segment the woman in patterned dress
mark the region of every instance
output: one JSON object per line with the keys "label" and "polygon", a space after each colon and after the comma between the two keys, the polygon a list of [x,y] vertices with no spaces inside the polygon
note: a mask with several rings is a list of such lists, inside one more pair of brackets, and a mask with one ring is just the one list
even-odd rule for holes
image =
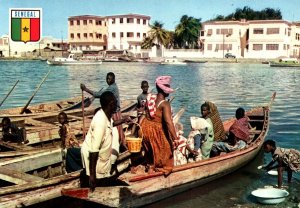
{"label": "woman in patterned dress", "polygon": [[[278,188],[281,188],[282,184],[283,171],[284,169],[287,171],[288,175],[288,183],[290,183],[292,178],[292,173],[295,172],[299,172],[300,170],[300,151],[293,149],[289,149],[277,147],[275,141],[271,140],[268,140],[264,142],[263,147],[265,152],[267,153],[271,153],[272,155],[272,160],[268,165],[263,168],[267,170],[267,171],[272,169],[277,168],[278,174]],[[279,163],[275,166],[273,166],[273,165],[275,162]]]}

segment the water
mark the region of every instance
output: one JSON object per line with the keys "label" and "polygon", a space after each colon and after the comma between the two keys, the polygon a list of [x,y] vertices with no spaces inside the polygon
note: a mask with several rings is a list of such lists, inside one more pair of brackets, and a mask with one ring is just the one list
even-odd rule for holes
{"label": "water", "polygon": [[[6,108],[18,106],[24,106],[47,72],[51,70],[49,76],[32,101],[32,103],[36,103],[68,98],[81,94],[79,84],[84,83],[91,89],[96,90],[106,86],[105,78],[107,72],[113,71],[116,75],[116,81],[120,90],[121,99],[135,99],[141,93],[140,84],[141,80],[149,80],[150,89],[155,87],[154,80],[159,75],[171,75],[173,79],[172,86],[179,89],[173,94],[175,98],[172,104],[174,113],[184,106],[186,110],[181,120],[185,127],[185,133],[188,134],[189,124],[189,117],[200,115],[200,105],[206,100],[214,101],[217,105],[223,120],[233,117],[237,107],[243,107],[247,110],[258,105],[263,105],[268,103],[273,92],[277,91],[277,96],[272,107],[270,129],[266,139],[275,139],[277,146],[300,149],[300,104],[299,100],[300,96],[300,69],[294,68],[272,68],[267,65],[258,64],[216,63],[193,64],[185,66],[170,66],[153,64],[131,63],[105,63],[100,66],[48,66],[45,62],[35,61],[0,61],[1,78],[0,99],[2,99],[19,78],[20,82],[1,108]],[[150,207],[241,207],[260,207],[250,195],[252,190],[269,185],[277,184],[277,178],[266,174],[255,167],[270,160],[270,155],[261,155],[256,160],[232,174],[210,183],[149,206]],[[288,189],[290,195],[286,201],[275,207],[296,207],[300,200],[300,174],[294,174],[293,182]],[[44,207],[49,204],[68,205],[63,207],[71,207],[75,202],[66,198],[61,198],[42,205]],[[77,201],[76,207],[91,207],[91,204],[83,204],[79,206]],[[284,183],[286,184],[286,177]]]}

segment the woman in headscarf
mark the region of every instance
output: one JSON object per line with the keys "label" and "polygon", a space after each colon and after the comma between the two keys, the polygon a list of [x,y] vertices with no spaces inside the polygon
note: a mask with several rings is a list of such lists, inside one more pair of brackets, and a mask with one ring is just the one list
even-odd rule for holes
{"label": "woman in headscarf", "polygon": [[166,99],[174,90],[170,87],[171,77],[169,76],[161,76],[156,79],[157,94],[149,94],[147,98],[146,113],[146,118],[141,121],[141,125],[143,137],[143,145],[145,149],[146,170],[151,171],[158,171],[162,172],[166,175],[169,175],[172,171],[174,163],[173,152],[173,143],[177,143],[177,137],[175,129],[172,118],[171,108],[170,104]]}

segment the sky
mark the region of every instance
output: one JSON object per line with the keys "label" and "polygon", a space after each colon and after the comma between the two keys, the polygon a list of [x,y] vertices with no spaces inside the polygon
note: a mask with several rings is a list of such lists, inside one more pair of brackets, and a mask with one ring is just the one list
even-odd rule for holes
{"label": "sky", "polygon": [[67,38],[68,23],[67,19],[71,16],[84,15],[94,15],[103,16],[133,13],[147,15],[151,17],[150,23],[157,21],[164,23],[164,29],[173,30],[179,22],[182,15],[192,16],[196,18],[201,18],[202,22],[206,21],[220,15],[227,15],[234,12],[236,8],[242,8],[248,6],[255,10],[261,10],[268,7],[275,9],[280,9],[284,20],[291,21],[300,21],[300,0],[213,0],[0,0],[0,36],[9,33],[9,8],[42,8],[43,15],[42,24],[42,36],[51,36],[55,38]]}

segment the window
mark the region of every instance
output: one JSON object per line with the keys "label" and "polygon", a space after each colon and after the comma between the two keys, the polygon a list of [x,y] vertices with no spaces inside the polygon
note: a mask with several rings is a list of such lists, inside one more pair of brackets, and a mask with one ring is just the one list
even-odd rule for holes
{"label": "window", "polygon": [[278,50],[279,49],[279,45],[277,44],[266,44],[266,50]]}
{"label": "window", "polygon": [[134,23],[134,19],[132,18],[127,18],[127,23]]}
{"label": "window", "polygon": [[91,49],[89,45],[86,45],[86,50],[90,50]]}
{"label": "window", "polygon": [[220,34],[220,29],[217,29],[216,32],[216,34]]}
{"label": "window", "polygon": [[137,24],[140,24],[140,19],[137,19]]}
{"label": "window", "polygon": [[74,21],[72,19],[70,22],[70,25],[74,25]]}
{"label": "window", "polygon": [[87,33],[84,33],[84,38],[87,38]]}
{"label": "window", "polygon": [[260,51],[258,50],[263,50],[263,44],[253,44],[253,50]]}
{"label": "window", "polygon": [[123,38],[124,36],[123,32],[120,32],[120,37]]}
{"label": "window", "polygon": [[115,18],[112,18],[112,24],[115,24]]}
{"label": "window", "polygon": [[263,34],[263,28],[254,28],[253,30],[253,34]]}
{"label": "window", "polygon": [[140,38],[140,33],[137,33],[137,38]]}
{"label": "window", "polygon": [[146,33],[143,33],[143,38],[146,38]]}
{"label": "window", "polygon": [[279,34],[279,30],[280,32],[279,28],[267,28],[267,34]]}
{"label": "window", "polygon": [[207,50],[212,50],[212,44],[207,44]]}
{"label": "window", "polygon": [[83,25],[87,25],[87,20],[83,20]]}
{"label": "window", "polygon": [[146,25],[146,21],[147,20],[143,19],[143,25]]}
{"label": "window", "polygon": [[286,50],[286,44],[283,45],[283,50]]}
{"label": "window", "polygon": [[81,39],[80,38],[80,33],[77,33],[77,38]]}
{"label": "window", "polygon": [[112,34],[112,38],[116,38],[116,33],[114,31]]}
{"label": "window", "polygon": [[93,22],[93,20],[89,20],[89,24],[92,24]]}
{"label": "window", "polygon": [[120,18],[120,22],[122,25],[123,21],[123,18]]}
{"label": "window", "polygon": [[127,37],[131,37],[130,38],[134,37],[134,33],[132,32],[127,32]]}
{"label": "window", "polygon": [[77,25],[80,25],[80,20],[77,20]]}
{"label": "window", "polygon": [[208,29],[207,34],[207,36],[211,36],[213,32],[212,29]]}
{"label": "window", "polygon": [[74,39],[74,33],[71,33],[70,36],[71,39]]}
{"label": "window", "polygon": [[99,34],[99,39],[102,39],[102,34]]}

